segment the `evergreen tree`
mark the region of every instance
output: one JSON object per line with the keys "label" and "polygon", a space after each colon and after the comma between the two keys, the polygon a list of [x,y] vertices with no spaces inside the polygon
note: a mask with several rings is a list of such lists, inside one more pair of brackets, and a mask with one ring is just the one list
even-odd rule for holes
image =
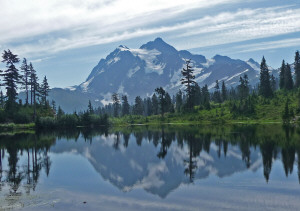
{"label": "evergreen tree", "polygon": [[294,68],[295,70],[295,85],[297,88],[300,87],[300,60],[299,51],[296,51],[295,56]]}
{"label": "evergreen tree", "polygon": [[219,83],[217,79],[216,81],[215,85],[214,89],[215,87],[214,97],[214,101],[218,103],[222,102],[221,101],[221,97]]}
{"label": "evergreen tree", "polygon": [[169,94],[169,93],[166,92],[165,101],[166,107],[165,105],[166,109],[166,110],[164,111],[169,112],[173,113],[174,111],[174,109],[171,98]]}
{"label": "evergreen tree", "polygon": [[135,115],[143,115],[143,111],[144,111],[142,98],[139,96],[138,95],[135,99],[135,102],[133,110]]}
{"label": "evergreen tree", "polygon": [[33,100],[34,110],[34,119],[36,119],[36,106],[37,98],[40,94],[40,86],[38,82],[38,78],[34,69],[31,63],[30,64],[30,69],[32,70],[30,79],[31,83],[31,100]]}
{"label": "evergreen tree", "polygon": [[152,104],[153,114],[156,115],[159,113],[159,109],[158,100],[156,94],[153,94],[152,99]]}
{"label": "evergreen tree", "polygon": [[122,116],[127,115],[129,115],[130,111],[130,106],[128,102],[127,96],[125,95],[123,95],[122,98]]}
{"label": "evergreen tree", "polygon": [[199,105],[201,104],[202,96],[201,89],[198,84],[199,83],[195,83],[192,87],[192,95],[193,105]]}
{"label": "evergreen tree", "polygon": [[22,64],[21,69],[23,73],[23,78],[22,76],[23,84],[23,85],[25,89],[26,98],[25,100],[25,104],[28,105],[28,95],[29,97],[28,89],[30,82],[30,70],[28,65],[27,62],[26,58],[24,58]]}
{"label": "evergreen tree", "polygon": [[284,124],[288,124],[290,120],[289,104],[289,99],[286,100],[286,101],[284,110],[282,115],[282,119]]}
{"label": "evergreen tree", "polygon": [[202,91],[203,101],[202,103],[205,109],[210,109],[210,95],[208,90],[208,86],[206,84],[203,88],[202,86]]}
{"label": "evergreen tree", "polygon": [[36,81],[37,77],[36,79],[36,72],[34,68],[33,67],[32,63],[29,64],[30,80],[30,90],[31,100],[31,104],[32,106],[34,99],[33,101],[34,95],[34,88],[36,85],[34,81]]}
{"label": "evergreen tree", "polygon": [[263,58],[260,67],[260,80],[259,91],[261,96],[268,98],[272,96],[273,95],[270,82],[270,77],[268,67],[266,63],[266,61],[264,57]]}
{"label": "evergreen tree", "polygon": [[42,83],[40,90],[43,104],[46,106],[47,104],[47,97],[49,93],[50,89],[46,76],[45,76]]}
{"label": "evergreen tree", "polygon": [[64,111],[62,110],[60,106],[58,107],[57,116],[58,120],[59,119],[64,115]]}
{"label": "evergreen tree", "polygon": [[284,80],[285,89],[289,90],[293,89],[293,81],[291,72],[291,68],[289,64],[287,62],[286,66],[285,75],[284,77],[285,81]]}
{"label": "evergreen tree", "polygon": [[118,95],[117,93],[113,93],[112,98],[113,104],[113,108],[114,110],[113,115],[114,117],[118,117],[119,115],[120,104],[120,100]]}
{"label": "evergreen tree", "polygon": [[158,95],[159,102],[160,108],[160,112],[162,117],[163,117],[166,110],[166,91],[161,87],[157,88],[156,87],[155,91]]}
{"label": "evergreen tree", "polygon": [[56,111],[56,103],[53,99],[51,102],[51,103],[53,111]]}
{"label": "evergreen tree", "polygon": [[151,99],[150,97],[147,97],[146,102],[146,108],[147,106],[146,115],[148,116],[152,115],[153,111]]}
{"label": "evergreen tree", "polygon": [[276,80],[273,74],[271,76],[271,87],[273,94],[276,90]]}
{"label": "evergreen tree", "polygon": [[181,83],[185,85],[186,87],[185,92],[186,90],[187,96],[187,108],[189,108],[189,109],[193,107],[192,90],[192,85],[196,83],[195,80],[194,82],[195,76],[193,75],[193,71],[194,71],[190,65],[191,61],[189,60],[187,60],[186,63],[186,70],[184,67],[183,70],[181,72],[183,76],[182,80],[181,78]]}
{"label": "evergreen tree", "polygon": [[284,59],[282,62],[282,65],[280,69],[279,81],[279,85],[280,89],[285,89],[285,78],[286,72],[285,74],[286,67]]}
{"label": "evergreen tree", "polygon": [[176,95],[176,112],[179,113],[180,113],[182,105],[183,105],[182,93],[180,89],[179,91]]}
{"label": "evergreen tree", "polygon": [[[90,100],[89,99],[88,106],[88,112],[89,114],[93,114],[94,112],[94,110]],[[59,106],[59,108],[60,108],[60,107]]]}
{"label": "evergreen tree", "polygon": [[222,80],[222,84],[221,93],[222,101],[223,103],[226,99],[227,101],[227,90],[225,84],[224,80],[223,82]]}
{"label": "evergreen tree", "polygon": [[1,89],[0,96],[0,106],[3,110],[5,103],[5,98]]}
{"label": "evergreen tree", "polygon": [[7,69],[0,75],[4,77],[3,81],[7,92],[6,91],[7,98],[6,105],[6,109],[10,110],[11,111],[16,104],[17,92],[17,84],[20,83],[20,78],[19,71],[16,67],[15,64],[19,62],[19,58],[15,55],[9,50],[4,50],[4,52],[2,55],[3,61],[1,62],[6,63],[6,67]]}
{"label": "evergreen tree", "polygon": [[241,100],[246,99],[249,95],[249,83],[247,74],[246,74],[242,77],[240,77],[240,81],[239,81],[240,83],[237,88],[238,88],[239,96],[239,97]]}

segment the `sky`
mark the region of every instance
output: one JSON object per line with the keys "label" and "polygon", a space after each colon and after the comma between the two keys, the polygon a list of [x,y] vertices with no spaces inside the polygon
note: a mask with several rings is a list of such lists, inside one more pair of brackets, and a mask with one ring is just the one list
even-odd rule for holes
{"label": "sky", "polygon": [[[137,48],[159,36],[165,41],[179,50],[188,50],[195,54],[200,54],[210,58],[217,54],[228,56],[235,59],[247,60],[251,58],[259,62],[264,55],[268,64],[274,68],[279,68],[283,58],[291,64],[294,59],[295,51],[300,49],[300,0],[294,0],[179,0],[63,0],[0,0],[0,51],[2,52],[7,49],[18,55],[20,59],[25,58],[33,64],[41,80],[46,74],[51,87],[66,87],[79,84],[85,81],[94,66],[120,45],[125,45],[131,48]],[[1,69],[5,68],[0,64]]]}

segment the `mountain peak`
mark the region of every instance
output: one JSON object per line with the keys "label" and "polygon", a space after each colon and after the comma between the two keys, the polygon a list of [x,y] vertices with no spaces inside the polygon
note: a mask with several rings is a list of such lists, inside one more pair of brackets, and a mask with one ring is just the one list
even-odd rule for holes
{"label": "mountain peak", "polygon": [[224,61],[231,60],[230,57],[226,56],[223,56],[218,54],[214,56],[213,59],[216,60]]}
{"label": "mountain peak", "polygon": [[173,53],[177,53],[177,50],[175,48],[164,41],[159,37],[158,37],[153,41],[148,42],[140,47],[140,49],[144,49],[151,50],[155,49],[163,53],[171,54]]}
{"label": "mountain peak", "polygon": [[252,58],[251,57],[248,61],[248,62],[252,63],[256,63],[254,64],[258,63]]}
{"label": "mountain peak", "polygon": [[154,41],[154,42],[158,42],[165,43],[161,37],[157,37]]}
{"label": "mountain peak", "polygon": [[119,48],[121,51],[123,49],[128,50],[129,48],[127,46],[123,45],[119,45],[118,49]]}

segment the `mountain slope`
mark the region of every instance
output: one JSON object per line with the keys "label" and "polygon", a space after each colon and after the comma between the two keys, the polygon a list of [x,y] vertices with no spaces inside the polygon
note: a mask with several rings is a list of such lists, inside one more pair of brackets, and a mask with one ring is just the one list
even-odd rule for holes
{"label": "mountain slope", "polygon": [[[76,107],[76,110],[85,106],[89,98],[94,105],[104,105],[110,102],[112,93],[116,92],[121,95],[126,94],[132,103],[136,96],[146,97],[152,95],[156,87],[162,86],[171,94],[175,94],[178,90],[183,88],[180,82],[181,77],[181,71],[185,64],[185,60],[191,59],[194,70],[195,79],[201,87],[206,84],[212,91],[216,80],[224,81],[228,88],[238,85],[240,76],[247,74],[251,85],[257,85],[259,78],[259,64],[252,59],[245,61],[233,59],[226,56],[217,55],[210,59],[205,58],[205,56],[192,54],[185,50],[178,51],[173,47],[165,42],[161,38],[158,38],[143,45],[138,49],[131,49],[123,45],[121,45],[108,55],[105,59],[101,59],[91,72],[86,81],[77,86],[72,87],[68,89],[57,89],[50,93],[50,97],[57,101],[57,104],[62,106],[62,108],[68,112],[74,111],[75,107],[69,106],[69,102],[66,103],[66,99],[71,98],[73,99],[72,105],[82,100],[82,106]],[[277,70],[272,70],[278,76]]]}

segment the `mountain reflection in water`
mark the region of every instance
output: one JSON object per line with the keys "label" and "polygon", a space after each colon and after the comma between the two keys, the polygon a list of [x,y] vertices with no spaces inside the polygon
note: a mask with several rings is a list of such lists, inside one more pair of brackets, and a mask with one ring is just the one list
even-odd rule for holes
{"label": "mountain reflection in water", "polygon": [[[248,126],[229,126],[225,127],[209,126],[166,126],[159,127],[141,126],[91,130],[86,129],[62,131],[55,131],[34,133],[0,134],[0,204],[5,200],[7,209],[15,206],[23,195],[31,196],[39,185],[46,184],[52,169],[56,167],[64,168],[63,164],[52,161],[58,156],[65,154],[72,154],[82,157],[88,161],[96,172],[106,181],[123,192],[129,192],[135,189],[142,189],[147,192],[158,196],[162,199],[167,198],[169,194],[183,184],[197,185],[197,181],[214,176],[221,178],[231,177],[238,172],[256,172],[263,168],[262,173],[266,183],[272,181],[271,175],[273,162],[281,160],[283,166],[281,169],[288,178],[293,172],[296,164],[299,178],[300,178],[299,164],[300,142],[300,130],[296,128],[282,127],[278,125]],[[82,169],[82,166],[74,161],[74,168]],[[58,178],[60,184],[68,183],[62,178]],[[45,176],[40,183],[40,177],[41,173]],[[79,189],[84,188],[77,184]]]}

